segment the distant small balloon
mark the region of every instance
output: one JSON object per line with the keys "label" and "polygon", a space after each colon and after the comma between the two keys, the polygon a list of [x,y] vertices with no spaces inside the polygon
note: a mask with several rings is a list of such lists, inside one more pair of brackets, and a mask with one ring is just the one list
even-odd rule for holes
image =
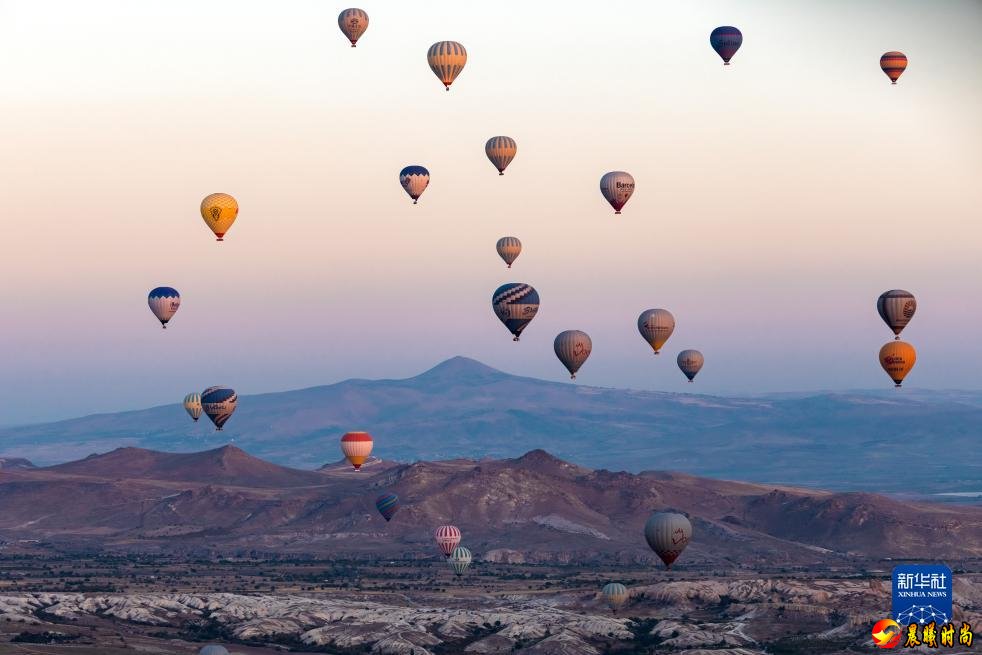
{"label": "distant small balloon", "polygon": [[223,241],[225,235],[235,221],[239,210],[238,204],[233,196],[223,193],[213,193],[202,200],[200,208],[201,215],[210,229],[214,232],[218,241]]}
{"label": "distant small balloon", "polygon": [[917,304],[914,295],[907,291],[898,289],[894,289],[883,293],[877,298],[877,310],[881,318],[894,333],[896,340],[900,339],[899,335],[908,324],[916,312]]}
{"label": "distant small balloon", "polygon": [[222,431],[224,425],[234,412],[237,406],[237,396],[233,388],[214,386],[208,388],[201,393],[201,403],[203,412],[210,418],[215,425],[217,431]]}
{"label": "distant small balloon", "polygon": [[399,498],[395,493],[385,493],[378,496],[376,500],[376,508],[387,522],[391,520],[400,507]]}
{"label": "distant small balloon", "polygon": [[602,593],[608,605],[612,611],[616,613],[617,609],[624,605],[629,598],[629,594],[625,585],[618,583],[608,583],[602,588]]}
{"label": "distant small balloon", "polygon": [[341,449],[344,455],[356,471],[360,469],[371,453],[373,446],[373,439],[369,433],[361,431],[356,432],[347,432],[341,439]]}
{"label": "distant small balloon", "polygon": [[501,238],[497,241],[496,248],[499,255],[507,265],[509,269],[520,254],[522,249],[522,245],[519,239],[515,237],[507,236]]}
{"label": "distant small balloon", "polygon": [[881,69],[889,78],[894,86],[899,78],[905,70],[908,64],[908,60],[904,53],[897,51],[891,51],[883,54],[880,59],[880,65]]}
{"label": "distant small balloon", "polygon": [[193,392],[186,395],[183,402],[183,405],[186,411],[196,423],[203,412],[201,401],[201,394]]}
{"label": "distant small balloon", "polygon": [[433,72],[441,81],[449,92],[451,85],[463,69],[467,61],[467,53],[465,48],[459,43],[452,41],[442,41],[433,44],[428,50],[427,59],[430,67]]}
{"label": "distant small balloon", "polygon": [[438,527],[435,532],[435,539],[439,548],[448,559],[461,540],[461,535],[460,531],[456,526],[450,525],[444,525]]}
{"label": "distant small balloon", "polygon": [[677,363],[680,369],[691,383],[702,367],[704,363],[703,355],[697,350],[688,349],[680,352],[677,357]]}
{"label": "distant small balloon", "polygon": [[879,359],[882,367],[889,376],[895,382],[895,387],[900,388],[904,379],[912,369],[916,361],[916,352],[913,346],[903,341],[891,341],[882,346],[879,353]]}
{"label": "distant small balloon", "polygon": [[742,33],[736,27],[728,26],[721,26],[713,30],[710,36],[710,42],[712,47],[722,59],[725,65],[730,65],[730,60],[736,53],[742,44]]}
{"label": "distant small balloon", "polygon": [[472,560],[472,554],[470,550],[461,546],[457,546],[451,553],[448,559],[450,565],[457,577],[461,577],[471,564]]}
{"label": "distant small balloon", "polygon": [[495,136],[488,140],[485,147],[486,155],[491,162],[497,169],[500,175],[504,175],[504,171],[514,158],[517,153],[517,144],[513,138],[506,136]]}
{"label": "distant small balloon", "polygon": [[645,537],[650,547],[664,563],[667,570],[679,556],[691,540],[692,534],[692,527],[688,518],[681,514],[666,512],[658,512],[651,515],[644,528]]}
{"label": "distant small balloon", "polygon": [[649,309],[642,312],[637,321],[638,329],[641,335],[652,348],[655,354],[660,354],[660,350],[672,334],[675,328],[675,319],[669,311],[660,309]]}
{"label": "distant small balloon", "polygon": [[629,173],[621,171],[612,171],[603,175],[600,182],[600,189],[603,196],[615,210],[615,214],[621,214],[621,210],[633,194],[635,187],[635,180]]}
{"label": "distant small balloon", "polygon": [[522,332],[536,315],[539,308],[539,297],[537,291],[528,284],[520,283],[506,283],[498,288],[492,295],[492,308],[498,318],[514,336],[513,340],[518,341]]}
{"label": "distant small balloon", "polygon": [[429,172],[425,167],[417,165],[410,165],[403,168],[400,172],[399,177],[400,183],[406,192],[413,200],[413,204],[417,204],[419,198],[428,186],[430,176]]}
{"label": "distant small balloon", "polygon": [[168,323],[175,314],[179,308],[181,301],[180,295],[176,289],[169,287],[158,287],[151,290],[148,296],[148,305],[155,317],[160,321],[162,328],[166,329]]}
{"label": "distant small balloon", "polygon": [[369,20],[367,13],[364,10],[356,8],[350,8],[342,11],[338,17],[338,25],[345,36],[350,40],[352,48],[356,47],[356,43],[368,28]]}
{"label": "distant small balloon", "polygon": [[571,374],[571,379],[576,380],[576,373],[589,356],[592,350],[592,342],[588,334],[579,330],[568,330],[558,334],[554,341],[554,350],[556,355]]}

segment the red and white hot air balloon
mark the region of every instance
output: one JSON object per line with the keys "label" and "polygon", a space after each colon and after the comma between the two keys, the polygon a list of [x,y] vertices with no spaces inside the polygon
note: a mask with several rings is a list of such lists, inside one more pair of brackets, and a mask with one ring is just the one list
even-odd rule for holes
{"label": "red and white hot air balloon", "polygon": [[340,443],[343,454],[352,465],[355,470],[359,470],[371,453],[373,445],[373,439],[369,433],[361,431],[362,432],[348,432],[341,439]]}
{"label": "red and white hot air balloon", "polygon": [[456,526],[450,525],[444,525],[437,528],[435,532],[435,540],[442,553],[449,559],[454,550],[459,544],[461,540],[461,535],[460,531]]}

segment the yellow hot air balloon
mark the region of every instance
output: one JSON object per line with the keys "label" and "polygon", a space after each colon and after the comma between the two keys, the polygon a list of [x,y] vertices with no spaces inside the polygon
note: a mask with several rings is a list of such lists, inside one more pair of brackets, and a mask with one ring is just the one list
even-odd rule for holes
{"label": "yellow hot air balloon", "polygon": [[892,341],[887,343],[880,349],[879,358],[882,367],[894,382],[897,388],[901,387],[902,382],[906,376],[912,369],[916,361],[916,352],[913,346],[903,341]]}
{"label": "yellow hot air balloon", "polygon": [[450,86],[465,66],[467,59],[466,49],[459,43],[452,41],[442,41],[433,44],[428,50],[427,59],[430,67],[433,72],[441,81],[449,92]]}
{"label": "yellow hot air balloon", "polygon": [[208,226],[215,234],[218,241],[223,241],[224,236],[236,219],[239,209],[237,201],[230,195],[223,193],[214,193],[204,198],[201,203],[200,210],[202,216]]}

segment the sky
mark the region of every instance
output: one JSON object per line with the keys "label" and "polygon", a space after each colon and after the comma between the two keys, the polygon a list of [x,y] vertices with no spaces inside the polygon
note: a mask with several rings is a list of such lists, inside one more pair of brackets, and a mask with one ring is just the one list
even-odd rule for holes
{"label": "sky", "polygon": [[[916,293],[919,312],[903,334],[920,356],[906,384],[922,388],[981,389],[982,349],[976,331],[982,316],[982,183],[982,2],[840,1],[565,2],[416,2],[365,2],[370,28],[353,50],[336,27],[341,6],[323,2],[0,0],[0,268],[3,310],[0,334],[0,425],[178,402],[186,392],[224,383],[244,394],[325,384],[353,377],[409,377],[453,355],[465,355],[512,373],[563,381],[567,374],[553,354],[552,339],[563,329],[581,329],[592,335],[593,353],[578,375],[579,384],[724,394],[890,386],[876,353],[892,335],[874,311],[877,295],[895,287]],[[492,314],[489,297],[508,281],[531,283],[541,294],[541,311],[517,344]],[[464,43],[469,61],[448,94],[426,65],[426,49],[440,39]],[[213,191],[233,194],[242,208],[224,243],[217,243],[198,214],[199,200]],[[676,316],[677,330],[657,359],[636,332],[637,314],[650,307],[666,307]],[[627,170],[636,178],[636,193],[618,217],[599,195],[598,179],[608,170]],[[147,291],[164,284],[182,292],[182,308],[164,332],[146,307]],[[515,137],[519,154],[502,178],[485,158],[483,142],[498,134]],[[739,26],[745,41],[727,68],[707,43],[717,25]],[[397,182],[400,168],[421,163],[431,171],[431,184],[415,207]],[[684,347],[701,349],[707,361],[694,386],[686,384],[673,359]],[[878,68],[879,55],[894,49],[906,52],[911,64],[895,87]],[[511,271],[498,259],[493,244],[504,235],[518,236],[525,248]]]}

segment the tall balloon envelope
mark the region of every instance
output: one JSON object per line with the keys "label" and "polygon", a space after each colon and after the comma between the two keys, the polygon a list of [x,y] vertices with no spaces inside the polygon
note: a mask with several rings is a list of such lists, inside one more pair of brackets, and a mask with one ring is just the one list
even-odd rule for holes
{"label": "tall balloon envelope", "polygon": [[451,85],[463,69],[467,60],[467,51],[460,43],[452,41],[442,41],[433,44],[428,50],[427,57],[430,68],[445,86],[448,92]]}
{"label": "tall balloon envelope", "polygon": [[503,175],[504,171],[514,158],[517,153],[517,144],[513,138],[506,136],[495,136],[488,140],[485,147],[486,155],[491,162],[499,172],[499,175]]}
{"label": "tall balloon envelope", "polygon": [[197,422],[203,411],[201,400],[201,394],[193,392],[186,395],[183,402],[184,409],[195,422]]}
{"label": "tall balloon envelope", "polygon": [[522,251],[522,244],[518,238],[510,236],[500,238],[497,242],[496,249],[498,254],[507,265],[509,269]]}
{"label": "tall balloon envelope", "polygon": [[736,53],[742,44],[742,33],[736,27],[728,26],[721,26],[714,29],[710,36],[710,42],[712,47],[722,59],[725,65],[730,65],[730,60]]}
{"label": "tall balloon envelope", "polygon": [[349,432],[342,436],[340,443],[343,454],[352,465],[355,470],[359,470],[371,453],[373,446],[373,439],[369,433],[361,431],[356,432]]}
{"label": "tall balloon envelope", "polygon": [[212,420],[218,431],[222,431],[224,425],[234,412],[237,406],[237,396],[234,390],[228,387],[214,386],[208,388],[201,393],[201,404],[203,412]]}
{"label": "tall balloon envelope", "polygon": [[417,165],[410,165],[405,167],[400,171],[399,178],[400,183],[406,192],[413,200],[413,204],[417,204],[419,198],[428,186],[430,176],[429,172],[425,167]]}
{"label": "tall balloon envelope", "polygon": [[338,23],[339,27],[345,36],[349,39],[352,48],[356,47],[356,43],[368,28],[369,18],[367,14],[364,10],[356,8],[350,8],[342,11],[338,17]]}
{"label": "tall balloon envelope", "polygon": [[644,530],[646,540],[651,548],[665,564],[667,570],[691,541],[692,527],[688,519],[682,514],[666,512],[653,513],[646,523]]}
{"label": "tall balloon envelope", "polygon": [[882,346],[879,353],[879,359],[883,369],[895,383],[895,387],[900,388],[904,379],[913,367],[916,361],[916,351],[912,345],[903,341],[891,341]]}
{"label": "tall balloon envelope", "polygon": [[514,341],[518,341],[522,332],[536,315],[539,308],[539,297],[537,291],[528,284],[520,283],[506,283],[498,288],[492,295],[492,308],[498,318],[514,336]]}
{"label": "tall balloon envelope", "polygon": [[163,328],[166,329],[167,324],[178,310],[181,302],[180,295],[176,289],[169,287],[158,287],[151,290],[148,296],[148,304],[151,311],[160,322]]}
{"label": "tall balloon envelope", "polygon": [[680,352],[677,357],[677,363],[679,368],[691,383],[703,366],[704,362],[704,357],[698,350],[688,349]]}
{"label": "tall balloon envelope", "polygon": [[621,171],[612,171],[603,175],[600,182],[600,190],[603,196],[615,210],[615,214],[621,214],[621,210],[633,194],[635,187],[635,180],[629,173]]}
{"label": "tall balloon envelope", "polygon": [[375,502],[376,508],[387,522],[391,520],[400,507],[399,498],[395,493],[385,493],[378,496]]}
{"label": "tall balloon envelope", "polygon": [[204,198],[201,203],[200,208],[201,215],[208,226],[214,233],[218,241],[223,241],[225,235],[236,219],[239,209],[237,201],[230,195],[223,193],[214,193]]}
{"label": "tall balloon envelope", "polygon": [[576,373],[589,356],[592,350],[592,342],[588,334],[579,330],[568,330],[558,334],[554,341],[554,350],[557,357],[570,373],[572,379],[576,380]]}
{"label": "tall balloon envelope", "polygon": [[898,341],[900,334],[914,316],[917,306],[916,299],[910,292],[898,289],[883,292],[877,299],[877,310],[881,318],[894,333]]}
{"label": "tall balloon envelope", "polygon": [[602,590],[602,594],[611,610],[616,613],[617,609],[624,605],[629,598],[629,594],[625,585],[618,583],[607,583]]}
{"label": "tall balloon envelope", "polygon": [[455,526],[451,525],[444,525],[438,527],[435,532],[434,536],[437,544],[442,553],[449,558],[454,549],[459,545],[461,538],[460,530]]}
{"label": "tall balloon envelope", "polygon": [[640,314],[637,323],[640,334],[652,348],[655,354],[660,354],[660,350],[672,334],[675,328],[675,320],[672,314],[667,310],[658,308],[646,310]]}
{"label": "tall balloon envelope", "polygon": [[451,553],[448,559],[450,565],[457,577],[461,577],[469,567],[472,561],[472,554],[470,550],[461,546],[457,546]]}
{"label": "tall balloon envelope", "polygon": [[889,78],[894,86],[905,70],[909,61],[904,53],[897,51],[891,51],[883,54],[880,59],[880,65],[881,69]]}

